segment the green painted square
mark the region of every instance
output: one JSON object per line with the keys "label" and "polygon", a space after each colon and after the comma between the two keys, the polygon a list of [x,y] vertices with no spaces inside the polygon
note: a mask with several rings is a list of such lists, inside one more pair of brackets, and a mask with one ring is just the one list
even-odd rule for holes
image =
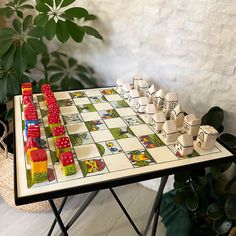
{"label": "green painted square", "polygon": [[96,110],[93,104],[85,104],[83,105],[78,105],[76,106],[79,112],[80,113],[91,112],[95,112]]}
{"label": "green painted square", "polygon": [[145,148],[153,148],[158,147],[165,146],[164,142],[155,134],[151,134],[149,135],[144,135],[139,137],[139,141],[143,144]]}
{"label": "green painted square", "polygon": [[110,131],[115,139],[123,139],[133,137],[135,136],[131,129],[128,127],[121,127],[119,128],[111,128]]}
{"label": "green painted square", "polygon": [[73,134],[69,134],[69,137],[72,144],[72,146],[78,146],[80,145],[93,143],[92,137],[91,136],[89,132],[83,132],[85,133]]}

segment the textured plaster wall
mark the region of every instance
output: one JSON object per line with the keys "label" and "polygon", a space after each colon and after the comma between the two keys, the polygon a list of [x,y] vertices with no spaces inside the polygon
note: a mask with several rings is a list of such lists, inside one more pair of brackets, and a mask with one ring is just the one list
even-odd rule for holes
{"label": "textured plaster wall", "polygon": [[151,83],[155,84],[157,88],[162,88],[166,91],[174,91],[178,92],[181,105],[188,113],[192,112],[201,115],[205,114],[211,106],[218,105],[225,111],[225,131],[230,132],[236,135],[236,74],[235,70],[236,60],[236,0],[128,0],[95,0],[81,0],[76,3],[85,7],[95,14],[99,16],[99,21],[94,24],[105,38],[104,43],[94,39],[87,39],[83,45],[77,46],[72,43],[66,47],[74,56],[92,65],[102,80],[98,81],[100,85],[113,85],[118,77],[130,81],[133,74],[138,74]]}

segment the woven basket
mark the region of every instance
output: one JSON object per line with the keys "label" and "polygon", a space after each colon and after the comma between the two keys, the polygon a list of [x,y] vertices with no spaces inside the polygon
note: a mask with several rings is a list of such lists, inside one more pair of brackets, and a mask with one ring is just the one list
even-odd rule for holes
{"label": "woven basket", "polygon": [[[7,146],[3,141],[3,140],[7,135],[7,129],[4,123],[0,120],[0,125],[1,123],[4,127],[4,133],[3,135],[0,139],[0,188],[0,195],[4,200],[7,203],[12,207],[18,209],[26,211],[34,212],[47,211],[51,210],[51,208],[48,202],[49,201],[43,201],[35,203],[20,206],[16,206],[15,204],[14,197],[14,184],[13,171],[14,167],[13,162],[13,154],[9,153],[7,150]],[[55,203],[58,207],[61,203],[61,199],[55,199]]]}

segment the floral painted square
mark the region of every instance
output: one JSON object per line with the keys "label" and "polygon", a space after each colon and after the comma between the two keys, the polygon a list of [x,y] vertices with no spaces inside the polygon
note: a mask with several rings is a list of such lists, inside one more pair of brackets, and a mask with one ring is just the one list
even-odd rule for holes
{"label": "floral painted square", "polygon": [[72,144],[72,146],[76,146],[80,145],[93,143],[92,137],[91,136],[89,132],[85,132],[83,133],[73,134],[69,134],[69,137]]}
{"label": "floral painted square", "polygon": [[108,173],[108,170],[105,163],[103,159],[99,158],[93,158],[95,159],[91,159],[80,161],[79,159],[79,164],[84,177],[88,176],[97,175],[99,174]]}
{"label": "floral painted square", "polygon": [[101,90],[101,93],[104,95],[113,95],[118,93],[113,89],[103,89],[105,90]]}
{"label": "floral painted square", "polygon": [[98,112],[101,117],[101,118],[106,119],[110,119],[119,117],[119,115],[116,110],[112,109],[108,109],[110,110],[102,111],[98,111]]}
{"label": "floral painted square", "polygon": [[84,91],[79,91],[75,92],[71,92],[70,95],[73,99],[74,98],[86,97],[86,95]]}
{"label": "floral painted square", "polygon": [[149,151],[143,150],[134,150],[136,151],[126,152],[126,154],[134,167],[139,167],[148,166],[156,163],[152,157],[148,152]]}
{"label": "floral painted square", "polygon": [[135,115],[136,116],[127,116],[123,117],[124,121],[128,124],[127,125],[131,126],[136,125],[144,124],[144,122],[139,116]]}
{"label": "floral painted square", "polygon": [[140,142],[144,145],[145,148],[151,148],[165,146],[164,142],[155,134],[152,134],[148,135],[144,135],[139,137]]}
{"label": "floral painted square", "polygon": [[77,105],[77,110],[78,108],[79,113],[90,112],[95,112],[96,110],[94,106],[92,105],[94,104],[84,104],[82,105]]}
{"label": "floral painted square", "polygon": [[65,124],[75,123],[79,123],[83,122],[81,117],[77,112],[76,114],[72,114],[62,115],[63,121],[64,119]]}
{"label": "floral painted square", "polygon": [[67,106],[72,106],[73,105],[73,101],[70,99],[64,99],[62,100],[57,100],[57,102],[60,107]]}
{"label": "floral painted square", "polygon": [[37,96],[38,102],[44,102],[45,100],[43,95],[39,95]]}
{"label": "floral painted square", "polygon": [[95,131],[107,129],[107,127],[104,122],[103,120],[96,120],[92,121],[86,121],[85,124],[86,126],[89,131]]}
{"label": "floral painted square", "polygon": [[103,96],[91,96],[93,97],[89,97],[89,99],[91,102],[92,103],[98,103],[107,102],[107,99]]}
{"label": "floral painted square", "polygon": [[110,102],[113,107],[113,108],[117,109],[118,108],[125,108],[129,107],[128,103],[127,102],[123,100],[118,100],[120,101],[112,101]]}
{"label": "floral painted square", "polygon": [[131,129],[128,127],[121,127],[119,128],[111,128],[110,131],[115,139],[123,139],[133,137],[135,136]]}
{"label": "floral painted square", "polygon": [[109,155],[114,154],[122,153],[123,151],[122,149],[117,142],[118,141],[112,140],[110,141],[101,142],[99,143],[95,143],[101,156]]}

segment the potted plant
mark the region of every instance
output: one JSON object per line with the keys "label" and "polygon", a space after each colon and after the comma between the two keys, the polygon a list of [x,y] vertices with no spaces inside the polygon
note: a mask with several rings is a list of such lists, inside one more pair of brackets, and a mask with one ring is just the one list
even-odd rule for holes
{"label": "potted plant", "polygon": [[[174,189],[164,195],[161,208],[161,214],[164,223],[167,229],[167,235],[172,235],[172,234],[184,236],[185,235],[194,235],[198,236],[205,235],[209,236],[218,235],[228,235],[231,229],[233,231],[236,225],[236,193],[234,188],[236,183],[235,167],[233,163],[225,163],[227,164],[216,165],[206,169],[203,168],[175,174]],[[202,124],[206,125],[210,125],[216,128],[220,134],[224,128],[222,125],[224,115],[222,109],[218,107],[212,107],[202,118]],[[236,141],[236,137],[230,134],[222,134],[220,137],[221,141],[231,149],[235,154]],[[227,176],[227,172],[231,167],[233,170],[231,175]]]}

